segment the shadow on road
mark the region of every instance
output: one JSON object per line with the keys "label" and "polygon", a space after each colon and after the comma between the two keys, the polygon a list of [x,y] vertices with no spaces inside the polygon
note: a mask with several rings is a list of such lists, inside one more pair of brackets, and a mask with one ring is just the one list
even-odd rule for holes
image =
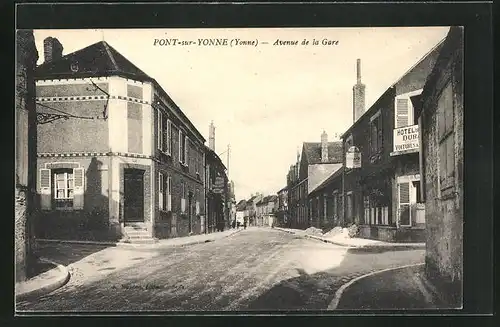
{"label": "shadow on road", "polygon": [[[297,277],[280,281],[254,299],[244,304],[241,310],[260,311],[283,311],[326,310],[333,299],[337,290],[344,284],[355,278],[370,272],[387,268],[391,268],[419,262],[410,256],[405,260],[404,256],[411,251],[384,251],[378,250],[373,252],[356,249],[347,249],[345,254],[339,265],[328,269],[311,273],[307,273],[304,269],[297,269]],[[386,309],[398,308],[398,304],[385,299]],[[365,294],[365,296],[374,296],[376,289],[372,288],[373,294]]]}
{"label": "shadow on road", "polygon": [[83,259],[88,256],[101,251],[112,246],[106,245],[101,245],[93,244],[89,245],[85,244],[57,243],[41,243],[37,245],[36,255],[40,257],[47,258],[60,264],[67,266],[71,264],[79,261]]}

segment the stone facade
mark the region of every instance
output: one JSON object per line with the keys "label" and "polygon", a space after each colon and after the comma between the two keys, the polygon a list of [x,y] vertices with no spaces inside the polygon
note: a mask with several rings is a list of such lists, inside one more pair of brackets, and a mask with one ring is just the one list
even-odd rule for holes
{"label": "stone facade", "polygon": [[21,30],[17,33],[16,70],[16,106],[15,110],[16,126],[16,140],[15,144],[16,160],[15,170],[16,174],[15,195],[15,249],[16,267],[15,277],[16,281],[23,281],[30,275],[34,260],[34,229],[33,218],[35,214],[34,205],[34,191],[36,183],[36,122],[34,70],[38,56],[32,31]]}
{"label": "stone facade", "polygon": [[[449,297],[449,302],[460,307],[462,299],[463,257],[463,162],[464,158],[463,145],[464,112],[463,103],[463,29],[459,27],[452,27],[448,35],[436,65],[425,86],[422,96],[422,107],[419,121],[422,133],[422,169],[426,220],[427,228],[426,271],[428,276],[438,287],[442,288],[442,293]],[[452,127],[444,136],[440,131],[443,125],[439,120],[446,116],[447,125]],[[448,148],[448,138],[454,143]],[[442,162],[446,158],[446,165]]]}

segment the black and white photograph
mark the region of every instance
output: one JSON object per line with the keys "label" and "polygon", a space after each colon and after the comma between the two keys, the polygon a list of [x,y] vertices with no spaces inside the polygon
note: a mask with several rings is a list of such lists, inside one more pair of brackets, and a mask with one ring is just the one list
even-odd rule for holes
{"label": "black and white photograph", "polygon": [[160,28],[22,29],[16,30],[15,169],[15,313],[76,313],[253,312],[401,310],[461,309],[463,305],[464,255],[464,28],[460,26],[403,26],[395,27]]}

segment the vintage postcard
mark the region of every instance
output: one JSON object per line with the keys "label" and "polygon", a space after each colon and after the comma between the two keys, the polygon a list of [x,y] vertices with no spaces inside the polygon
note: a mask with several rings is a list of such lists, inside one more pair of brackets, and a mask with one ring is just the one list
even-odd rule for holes
{"label": "vintage postcard", "polygon": [[464,30],[461,26],[407,27],[264,28],[18,29],[16,49],[16,263],[16,313],[63,313],[260,312],[324,310],[393,310],[462,308],[463,270],[463,172],[464,154],[463,46]]}

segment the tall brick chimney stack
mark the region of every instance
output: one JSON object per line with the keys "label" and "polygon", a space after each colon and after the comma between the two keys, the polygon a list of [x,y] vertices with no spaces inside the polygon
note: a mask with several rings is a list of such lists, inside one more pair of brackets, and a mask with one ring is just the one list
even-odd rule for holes
{"label": "tall brick chimney stack", "polygon": [[323,133],[321,135],[321,162],[325,163],[328,162],[328,136],[326,132],[324,130]]}
{"label": "tall brick chimney stack", "polygon": [[361,117],[365,110],[365,85],[361,81],[361,60],[357,58],[357,83],[353,87],[353,123],[357,121]]}
{"label": "tall brick chimney stack", "polygon": [[53,61],[61,58],[62,57],[63,47],[62,45],[57,38],[49,37],[48,37],[44,39],[44,63],[52,62]]}
{"label": "tall brick chimney stack", "polygon": [[213,151],[215,151],[215,127],[212,120],[210,125],[209,126],[209,148]]}

